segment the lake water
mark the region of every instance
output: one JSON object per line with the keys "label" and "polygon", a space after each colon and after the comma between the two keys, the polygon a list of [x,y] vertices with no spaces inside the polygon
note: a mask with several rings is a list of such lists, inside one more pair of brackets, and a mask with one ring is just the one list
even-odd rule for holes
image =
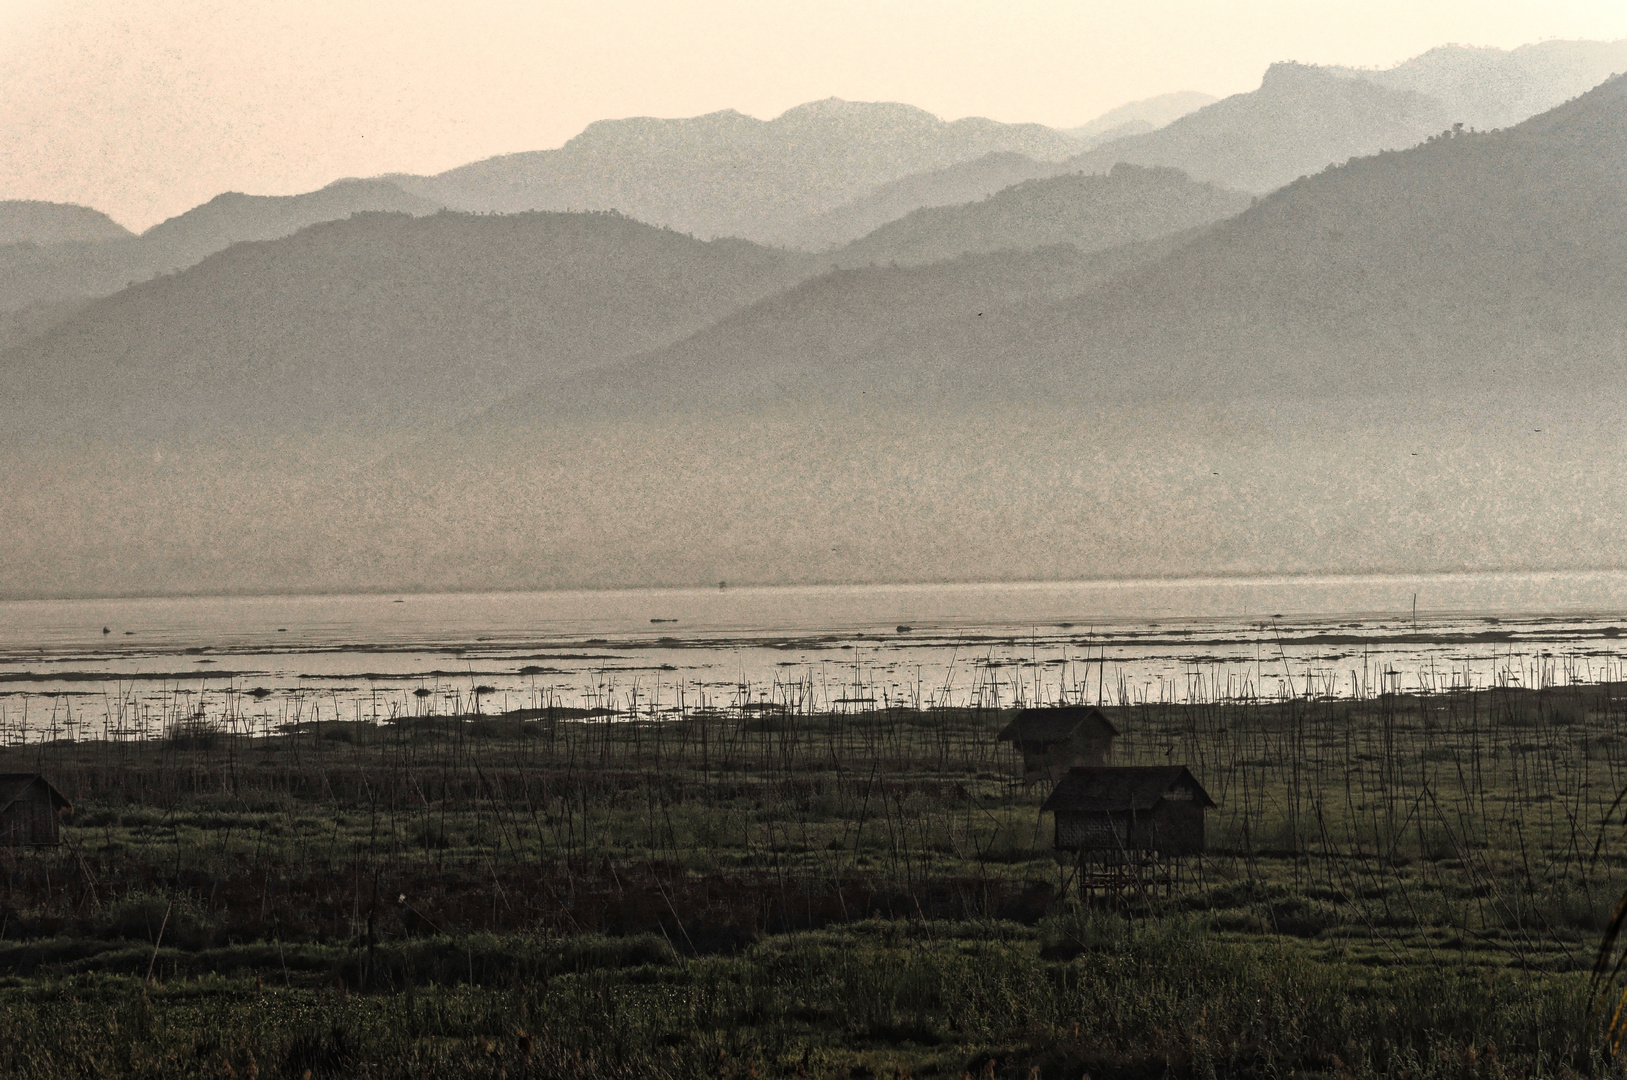
{"label": "lake water", "polygon": [[643,713],[777,701],[813,708],[863,708],[898,702],[914,706],[1205,698],[1249,694],[1359,694],[1510,682],[1617,680],[1627,660],[1627,571],[927,585],[765,587],[482,594],[19,601],[0,603],[0,735],[10,742],[55,737],[153,737],[178,718],[202,714],[256,730],[312,719],[378,719],[427,711],[486,712],[556,704]]}

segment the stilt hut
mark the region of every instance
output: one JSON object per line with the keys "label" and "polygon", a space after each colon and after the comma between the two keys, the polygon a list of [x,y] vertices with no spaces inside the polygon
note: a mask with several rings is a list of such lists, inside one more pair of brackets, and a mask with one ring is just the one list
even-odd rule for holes
{"label": "stilt hut", "polygon": [[1168,891],[1178,885],[1185,860],[1203,853],[1205,840],[1205,812],[1216,804],[1185,765],[1140,767],[1075,767],[1067,771],[1040,809],[1055,815],[1054,845],[1059,862],[1073,866],[1082,892],[1116,895],[1128,891]]}
{"label": "stilt hut", "polygon": [[1024,778],[1030,784],[1040,780],[1055,782],[1075,766],[1107,766],[1111,760],[1113,741],[1120,733],[1097,707],[1081,705],[1023,709],[998,736],[999,741],[1012,743],[1022,754]]}
{"label": "stilt hut", "polygon": [[60,822],[63,815],[72,815],[72,803],[42,776],[36,773],[0,773],[0,845],[9,847],[51,845],[60,844]]}

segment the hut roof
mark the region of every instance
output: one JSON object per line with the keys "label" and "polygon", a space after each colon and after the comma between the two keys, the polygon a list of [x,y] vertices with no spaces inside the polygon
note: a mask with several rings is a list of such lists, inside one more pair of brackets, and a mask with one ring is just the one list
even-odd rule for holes
{"label": "hut roof", "polygon": [[1185,766],[1138,767],[1073,767],[1058,783],[1041,808],[1042,812],[1103,813],[1150,810],[1173,790],[1184,788],[1192,792],[1193,799],[1206,808],[1216,806],[1214,802]]}
{"label": "hut roof", "polygon": [[1120,733],[1096,706],[1067,706],[1023,709],[998,735],[998,740],[1019,743],[1052,743],[1061,742],[1071,737],[1084,725],[1098,726],[1101,734],[1116,736]]}
{"label": "hut roof", "polygon": [[21,799],[36,782],[43,787],[54,808],[58,810],[66,809],[70,815],[73,811],[72,803],[39,773],[0,773],[0,813]]}

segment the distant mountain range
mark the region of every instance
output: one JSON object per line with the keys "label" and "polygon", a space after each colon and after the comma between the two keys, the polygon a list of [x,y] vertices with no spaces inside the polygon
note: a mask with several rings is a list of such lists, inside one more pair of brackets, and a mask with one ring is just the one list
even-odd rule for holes
{"label": "distant mountain range", "polygon": [[[1249,197],[1188,181],[1180,172],[1118,165],[1109,176],[1070,175],[1026,183],[979,202],[919,212],[827,257],[806,256],[735,240],[703,241],[612,213],[498,215],[369,213],[315,226],[281,239],[235,245],[192,266],[102,299],[59,308],[58,322],[0,358],[16,410],[0,416],[9,431],[49,438],[55,433],[113,431],[136,441],[271,429],[287,432],[366,428],[379,433],[446,424],[534,381],[548,386],[580,372],[677,341],[804,280],[822,268],[873,263],[940,264],[916,276],[830,279],[784,294],[792,308],[876,286],[864,307],[879,326],[942,321],[977,301],[987,308],[1079,294],[1167,246],[1148,245],[1216,222],[1247,207]],[[187,221],[149,231],[139,242],[155,244],[172,236],[216,238],[235,223],[224,212],[242,204],[219,199]],[[848,339],[847,310],[825,311],[786,340]],[[780,330],[766,330],[757,361],[781,351]],[[249,221],[267,227],[285,223],[262,213]],[[1007,256],[969,261],[959,255],[1003,253]]]}
{"label": "distant mountain range", "polygon": [[83,300],[111,294],[131,284],[188,267],[235,243],[273,239],[290,235],[307,226],[362,212],[388,211],[422,215],[436,211],[437,205],[379,180],[344,180],[305,195],[274,197],[227,193],[135,236],[94,210],[50,204],[22,204],[51,209],[33,211],[36,220],[68,220],[95,224],[98,230],[67,238],[60,227],[53,233],[37,227],[29,238],[0,247],[0,350],[54,325],[64,314],[77,310]]}
{"label": "distant mountain range", "polygon": [[335,182],[317,191],[295,196],[254,196],[230,192],[152,227],[139,237],[143,255],[164,273],[194,265],[208,255],[240,242],[268,240],[289,236],[307,226],[366,212],[394,212],[420,216],[433,213],[442,207],[437,203],[408,193],[385,181],[348,179]]}
{"label": "distant mountain range", "polygon": [[994,153],[926,173],[915,174],[881,186],[858,199],[801,220],[786,233],[787,243],[816,252],[854,241],[921,208],[958,205],[979,200],[1023,181],[1055,174],[1057,165],[1014,153]]}
{"label": "distant mountain range", "polygon": [[1481,129],[1506,126],[1553,107],[1627,69],[1627,40],[1615,42],[1552,41],[1507,51],[1449,46],[1431,51],[1391,69],[1374,71],[1283,63],[1270,66],[1258,90],[1230,97],[1186,114],[1158,130],[1108,141],[1066,161],[1066,169],[1099,173],[1119,162],[1180,168],[1196,179],[1256,193],[1268,192],[1332,164],[1384,150],[1404,149],[1459,123]]}
{"label": "distant mountain range", "polygon": [[355,432],[387,437],[438,428],[525,385],[557,378],[677,339],[806,276],[806,258],[734,240],[704,242],[613,214],[431,215],[369,213],[312,227],[284,239],[235,245],[180,273],[164,276],[86,305],[46,333],[0,356],[0,374],[9,389],[0,414],[4,440],[89,439],[148,445],[164,441]]}
{"label": "distant mountain range", "polygon": [[[1322,171],[1197,234],[1084,257],[1065,249],[972,256],[922,267],[871,267],[825,274],[644,357],[593,370],[466,420],[444,445],[404,452],[367,477],[369,508],[353,529],[398,558],[395,580],[474,587],[645,582],[979,579],[1210,573],[1340,572],[1617,565],[1627,508],[1620,477],[1619,381],[1627,330],[1627,82],[1617,80],[1549,113],[1497,134],[1458,135]],[[355,560],[323,559],[315,578],[341,580]]]}
{"label": "distant mountain range", "polygon": [[1627,40],[1611,42],[1583,41],[1548,41],[1507,50],[1450,45],[1436,48],[1389,69],[1377,70],[1332,67],[1328,71],[1391,88],[1424,94],[1441,102],[1452,121],[1482,131],[1513,125],[1586,91],[1615,74],[1627,72]]}
{"label": "distant mountain range", "polygon": [[1086,252],[1153,239],[1218,221],[1247,209],[1250,196],[1190,180],[1180,171],[1118,164],[1106,175],[1070,174],[1019,183],[982,200],[961,205],[919,209],[824,257],[835,266],[856,266],[872,263],[927,264],[969,253],[1032,249],[1066,243]]}
{"label": "distant mountain range", "polygon": [[847,244],[918,209],[969,203],[1021,182],[1073,172],[1105,173],[1117,162],[1183,169],[1192,179],[1259,194],[1353,156],[1409,146],[1454,124],[1504,126],[1559,103],[1627,67],[1627,42],[1547,42],[1510,51],[1443,47],[1383,72],[1277,64],[1258,90],[1217,102],[1191,90],[1130,103],[1068,132],[975,119],[947,123],[908,105],[815,101],[767,122],[728,112],[686,120],[635,119],[599,122],[559,149],[479,161],[438,176],[341,181],[314,193],[280,198],[227,194],[135,237],[95,210],[41,203],[0,203],[0,349],[18,343],[75,309],[79,302],[188,265],[235,242],[278,238],[312,223],[378,210],[425,214],[444,206],[480,211],[615,209],[644,221],[706,236],[731,235],[816,251]]}
{"label": "distant mountain range", "polygon": [[1073,171],[1103,172],[1119,162],[1179,168],[1196,179],[1250,192],[1265,193],[1328,165],[1382,150],[1405,148],[1452,124],[1443,102],[1415,91],[1392,89],[1364,79],[1344,77],[1313,65],[1273,64],[1257,90],[1227,98],[1187,115],[1156,131],[1112,140],[1069,159],[1064,167]]}
{"label": "distant mountain range", "polygon": [[1197,109],[1213,103],[1217,99],[1212,95],[1194,91],[1182,91],[1162,95],[1122,105],[1079,127],[1066,129],[1066,133],[1083,142],[1092,144],[1114,138],[1137,134],[1157,129]]}
{"label": "distant mountain range", "polygon": [[1077,143],[1062,133],[1034,124],[1011,125],[975,118],[946,122],[912,106],[888,103],[853,103],[832,99],[798,106],[767,122],[729,111],[683,120],[640,118],[594,123],[559,149],[510,155],[470,164],[433,177],[390,177],[403,188],[455,208],[479,211],[616,209],[636,218],[705,237],[730,235],[777,242],[806,217],[859,197],[882,185],[914,173],[939,169],[993,152],[1010,152],[1043,159],[1062,159],[1077,150]]}
{"label": "distant mountain range", "polygon": [[1516,126],[1487,134],[1448,134],[1411,149],[1362,158],[1294,183],[1207,233],[1171,258],[1068,305],[1051,327],[1028,326],[1014,340],[1038,334],[1059,343],[1058,358],[1071,369],[1090,354],[1081,342],[1110,342],[1108,370],[1135,373],[1124,381],[1140,390],[1157,381],[1193,393],[1214,379],[1259,391],[1325,393],[1354,390],[1376,379],[1398,388],[1583,384],[1612,375],[1627,353],[1627,78],[1617,77],[1581,96]]}
{"label": "distant mountain range", "polygon": [[[1422,393],[1518,386],[1582,387],[1611,376],[1627,356],[1627,78],[1619,77],[1543,115],[1495,133],[1444,135],[1411,149],[1359,159],[1289,185],[1144,266],[1040,310],[990,311],[917,327],[879,352],[868,337],[848,346],[842,307],[804,316],[828,345],[797,354],[721,352],[715,372],[688,345],[685,361],[664,375],[659,361],[640,361],[636,383],[656,399],[701,409],[736,387],[773,386],[773,398],[883,395],[892,400],[958,398],[1139,399],[1296,394],[1329,399],[1377,384]],[[602,414],[604,371],[583,375],[584,392]],[[981,209],[1023,189],[963,209]]]}
{"label": "distant mountain range", "polygon": [[[666,584],[706,581],[820,581],[1616,565],[1627,513],[1620,477],[1620,374],[1627,359],[1627,82],[1619,77],[1494,132],[1457,131],[1441,85],[1461,86],[1460,105],[1516,54],[1527,104],[1614,54],[1553,43],[1525,54],[1441,50],[1403,76],[1275,66],[1258,91],[1209,104],[1156,131],[1102,145],[989,195],[904,215],[816,256],[733,239],[707,241],[612,213],[429,214],[437,199],[379,182],[288,205],[226,199],[166,234],[4,247],[14,289],[39,288],[59,251],[146,245],[151,267],[244,235],[297,228],[300,213],[340,218],[223,250],[96,300],[74,293],[13,314],[18,344],[0,354],[1,590],[9,594]],[[903,143],[970,155],[926,169],[915,196],[1019,173],[1040,157],[900,112]],[[601,160],[640,160],[633,133],[658,131],[665,156],[694,131],[632,127],[597,133]],[[1092,157],[1116,146],[1185,155],[1195,174]],[[812,183],[758,219],[808,223],[807,208],[839,193]],[[1291,165],[1306,174],[1255,198],[1202,175],[1202,168],[1261,184]],[[1317,157],[1406,136],[1407,124],[1428,125],[1427,140],[1342,161]],[[752,214],[751,181],[704,204]],[[389,213],[347,213],[365,200],[406,200]],[[674,190],[702,191],[698,164]]]}
{"label": "distant mountain range", "polygon": [[1553,41],[1511,50],[1446,46],[1387,70],[1365,70],[1293,64],[1272,65],[1258,89],[1217,102],[1207,95],[1185,91],[1123,106],[1069,132],[1087,145],[1059,162],[1039,155],[999,154],[897,179],[843,205],[813,215],[773,239],[817,251],[851,241],[918,208],[952,205],[982,198],[1012,184],[1070,172],[1105,172],[1118,162],[1178,168],[1197,180],[1260,194],[1352,157],[1411,146],[1458,123],[1482,130],[1514,124],[1592,88],[1616,72],[1627,72],[1627,42]]}
{"label": "distant mountain range", "polygon": [[[895,376],[894,358],[914,355],[917,337],[990,320],[1045,319],[1054,305],[1098,288],[1180,250],[1203,230],[1194,229],[1157,239],[1086,253],[1064,243],[1034,250],[971,254],[923,266],[872,266],[833,270],[763,299],[689,337],[620,364],[599,366],[559,385],[524,392],[460,424],[457,453],[466,463],[514,461],[527,432],[547,429],[569,417],[599,417],[621,424],[666,423],[674,416],[727,416],[737,410],[821,404],[831,392],[852,406],[873,389],[880,392],[869,403],[908,412],[933,396],[933,387],[924,384],[925,399]],[[994,402],[1008,395],[995,386],[986,396]]]}
{"label": "distant mountain range", "polygon": [[24,200],[0,201],[0,245],[24,244],[45,245],[112,240],[129,238],[132,234],[103,213],[83,206]]}

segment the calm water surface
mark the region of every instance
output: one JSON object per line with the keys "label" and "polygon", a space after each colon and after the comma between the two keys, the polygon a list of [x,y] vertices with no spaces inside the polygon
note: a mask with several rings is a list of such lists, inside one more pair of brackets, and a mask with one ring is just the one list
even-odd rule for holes
{"label": "calm water surface", "polygon": [[384,596],[264,597],[0,602],[0,734],[9,741],[55,737],[154,737],[177,718],[201,713],[258,730],[310,719],[377,718],[428,711],[487,712],[552,705],[660,712],[774,700],[815,708],[1053,701],[1063,697],[1110,701],[1288,693],[1346,694],[1466,685],[1621,678],[1627,655],[1627,571],[935,585],[847,586]]}

